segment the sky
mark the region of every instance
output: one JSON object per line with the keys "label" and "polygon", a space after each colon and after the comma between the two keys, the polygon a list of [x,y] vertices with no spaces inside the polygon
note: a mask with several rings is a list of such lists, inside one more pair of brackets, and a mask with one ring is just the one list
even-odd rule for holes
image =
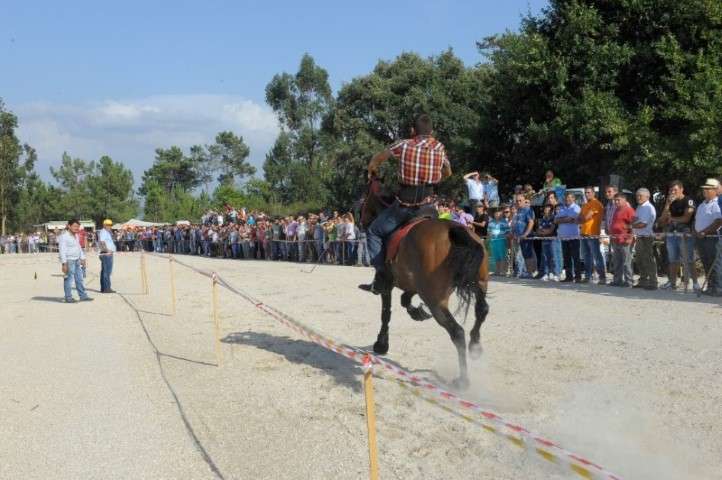
{"label": "sky", "polygon": [[406,50],[429,56],[450,48],[469,66],[484,61],[476,49],[476,41],[490,35],[518,29],[522,15],[540,12],[547,0],[467,1],[366,1],[357,3],[338,1],[175,1],[73,2],[3,0],[0,12],[0,98],[19,118],[18,136],[38,150],[38,171],[47,179],[50,165],[58,165],[63,152],[91,161],[106,154],[130,167],[138,184],[143,171],[152,165],[155,148],[177,145],[185,149],[195,144],[211,144],[216,133],[227,129],[242,136],[251,149],[250,163],[260,167],[279,130],[276,117],[264,101],[265,86],[277,72],[296,73],[302,54],[309,53],[328,73],[334,91],[355,77],[369,73],[379,60],[390,60]]}

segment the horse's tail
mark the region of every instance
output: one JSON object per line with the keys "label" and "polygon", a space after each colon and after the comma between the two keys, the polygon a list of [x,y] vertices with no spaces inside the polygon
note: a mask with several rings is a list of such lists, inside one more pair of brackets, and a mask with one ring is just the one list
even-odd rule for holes
{"label": "horse's tail", "polygon": [[485,249],[482,241],[478,236],[462,226],[452,226],[449,231],[449,237],[451,244],[451,248],[448,260],[452,273],[452,286],[459,300],[459,305],[456,311],[458,313],[463,310],[465,319],[472,300],[481,289],[480,282],[484,279],[480,279],[480,271],[485,258]]}

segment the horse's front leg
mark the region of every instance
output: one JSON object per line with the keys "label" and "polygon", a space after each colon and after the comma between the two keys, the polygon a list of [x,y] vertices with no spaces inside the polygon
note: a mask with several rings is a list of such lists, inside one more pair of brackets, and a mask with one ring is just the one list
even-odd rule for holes
{"label": "horse's front leg", "polygon": [[391,314],[391,287],[381,292],[382,305],[381,322],[381,328],[378,335],[377,340],[374,344],[373,347],[374,352],[378,354],[386,354],[389,349],[388,333]]}
{"label": "horse's front leg", "polygon": [[475,307],[475,323],[470,333],[469,352],[472,359],[477,359],[481,357],[482,351],[482,347],[480,343],[480,328],[483,322],[484,322],[489,310],[489,306],[485,299],[485,293],[481,288],[476,292]]}

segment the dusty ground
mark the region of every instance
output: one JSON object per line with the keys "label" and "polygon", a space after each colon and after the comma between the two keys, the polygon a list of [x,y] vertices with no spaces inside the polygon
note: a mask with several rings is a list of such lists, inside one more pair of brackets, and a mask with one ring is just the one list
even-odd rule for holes
{"label": "dusty ground", "polygon": [[[215,367],[210,310],[210,280],[177,266],[178,315],[171,317],[167,260],[149,259],[150,295],[140,295],[139,256],[117,256],[113,287],[123,295],[103,295],[91,291],[94,303],[63,305],[59,267],[54,256],[0,256],[0,430],[0,479],[254,478],[291,479],[366,478],[367,470],[364,407],[359,367],[305,340],[226,291],[221,291],[224,363]],[[657,479],[722,478],[722,309],[721,302],[681,293],[623,291],[606,287],[496,281],[491,286],[489,318],[482,329],[485,357],[471,365],[472,388],[464,395],[627,478]],[[375,379],[382,479],[519,479],[576,478],[476,426],[419,399],[386,378]],[[233,284],[335,339],[367,348],[378,333],[379,299],[354,288],[371,277],[368,268],[323,267],[309,274],[296,264],[182,258],[201,268],[216,271]],[[455,352],[445,332],[432,321],[413,323],[401,308],[395,295],[389,359],[437,381],[456,375]],[[97,290],[98,257],[90,261],[88,281]]]}

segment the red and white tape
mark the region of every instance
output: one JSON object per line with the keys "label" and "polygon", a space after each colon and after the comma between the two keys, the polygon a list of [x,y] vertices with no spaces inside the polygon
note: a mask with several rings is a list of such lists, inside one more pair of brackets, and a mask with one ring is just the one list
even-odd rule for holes
{"label": "red and white tape", "polygon": [[[274,319],[317,344],[362,365],[365,370],[377,364],[385,372],[392,374],[401,386],[416,391],[420,396],[431,395],[449,404],[477,414],[476,420],[480,421],[485,430],[499,434],[519,447],[528,446],[543,459],[558,465],[566,465],[576,474],[587,479],[622,480],[622,478],[596,463],[565,449],[557,443],[547,439],[519,425],[508,421],[494,412],[461,397],[401,368],[396,366],[369,352],[337,342],[304,325],[286,314],[256,299],[252,296],[234,287],[214,272],[209,273],[175,259],[177,263],[202,275],[208,276],[231,292],[241,297]],[[439,404],[436,400],[426,399],[454,413],[454,410]],[[474,418],[456,412],[463,418],[473,421]],[[169,258],[158,254],[150,254],[162,258]]]}

